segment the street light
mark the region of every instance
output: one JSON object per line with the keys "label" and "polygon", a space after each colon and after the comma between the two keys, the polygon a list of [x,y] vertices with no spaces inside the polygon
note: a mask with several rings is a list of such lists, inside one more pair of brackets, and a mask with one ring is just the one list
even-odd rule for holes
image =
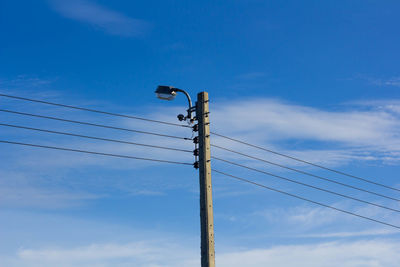
{"label": "street light", "polygon": [[156,95],[159,99],[171,101],[172,100],[176,98],[177,92],[181,92],[185,94],[188,100],[189,107],[186,112],[188,112],[186,118],[184,115],[180,114],[179,113],[178,118],[180,121],[188,119],[190,123],[193,123],[193,119],[192,112],[194,112],[196,108],[192,106],[192,102],[189,94],[184,90],[170,86],[167,86],[159,85],[155,91]]}
{"label": "street light", "polygon": [[[194,156],[196,156],[195,160],[194,167],[199,170],[200,198],[201,245],[201,267],[215,267],[215,259],[213,215],[212,192],[211,169],[210,129],[209,106],[208,92],[201,92],[197,94],[197,100],[195,105],[193,108],[189,94],[185,91],[171,86],[163,86],[159,85],[155,92],[158,98],[165,100],[173,100],[179,91],[185,94],[189,103],[188,113],[186,117],[181,114],[177,116],[180,121],[189,119],[190,124],[197,120],[197,124],[192,127],[194,132],[198,131],[198,136],[192,139],[195,144]],[[192,117],[192,112],[196,112],[196,116]]]}

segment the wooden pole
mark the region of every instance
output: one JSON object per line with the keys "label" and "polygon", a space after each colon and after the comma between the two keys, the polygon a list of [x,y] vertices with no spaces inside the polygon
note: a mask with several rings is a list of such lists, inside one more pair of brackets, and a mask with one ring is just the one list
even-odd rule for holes
{"label": "wooden pole", "polygon": [[199,139],[199,172],[200,194],[200,208],[201,230],[201,267],[215,267],[215,256],[214,235],[213,214],[212,191],[211,169],[210,136],[209,109],[209,101],[207,92],[202,92],[197,95],[196,112],[196,117],[198,121]]}

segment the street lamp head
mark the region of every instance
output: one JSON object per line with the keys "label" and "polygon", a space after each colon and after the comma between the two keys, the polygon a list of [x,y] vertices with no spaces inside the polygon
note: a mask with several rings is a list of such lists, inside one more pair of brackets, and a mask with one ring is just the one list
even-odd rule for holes
{"label": "street lamp head", "polygon": [[168,101],[172,100],[176,97],[177,93],[176,90],[178,89],[171,86],[165,86],[159,85],[156,90],[155,92],[157,97],[160,99],[164,100],[168,100]]}
{"label": "street lamp head", "polygon": [[178,118],[180,121],[188,119],[190,123],[193,123],[193,119],[192,112],[194,112],[196,108],[192,106],[192,104],[190,96],[185,90],[179,89],[171,86],[167,86],[159,85],[155,91],[156,95],[159,99],[166,100],[173,100],[176,96],[178,92],[182,93],[187,97],[188,101],[189,107],[187,110],[187,116],[182,115],[178,115]]}

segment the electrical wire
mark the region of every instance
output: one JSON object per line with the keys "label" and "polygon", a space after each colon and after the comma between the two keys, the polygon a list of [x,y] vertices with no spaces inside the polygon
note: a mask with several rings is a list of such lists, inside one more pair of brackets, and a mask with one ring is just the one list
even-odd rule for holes
{"label": "electrical wire", "polygon": [[40,100],[16,96],[14,96],[6,94],[0,94],[0,96],[20,100],[33,102],[62,107],[78,110],[86,111],[96,113],[108,115],[121,117],[145,121],[157,123],[168,125],[178,126],[180,127],[191,128],[190,126],[167,122],[156,120],[144,118],[136,116],[122,114],[104,111],[86,108],[69,105]]}
{"label": "electrical wire", "polygon": [[114,157],[130,159],[149,161],[175,164],[188,165],[192,166],[194,164],[190,163],[189,163],[173,161],[158,159],[140,157],[124,155],[115,154],[99,152],[91,151],[76,149],[67,148],[51,146],[34,144],[28,143],[17,142],[5,140],[0,140],[0,143],[12,144],[17,145],[26,146],[49,149],[66,151],[83,153],[90,154],[107,156]]}
{"label": "electrical wire", "polygon": [[350,185],[331,179],[327,178],[307,172],[297,169],[293,168],[280,164],[263,159],[246,154],[220,146],[213,144],[210,146],[214,147],[240,155],[256,160],[260,161],[276,166],[283,168],[300,173],[306,175],[322,180],[323,180],[343,186],[357,190],[368,193],[388,199],[396,201],[400,201],[400,199],[395,198],[371,191],[354,186]]}
{"label": "electrical wire", "polygon": [[230,177],[237,180],[255,185],[263,188],[283,194],[299,199],[315,204],[321,206],[328,208],[344,213],[361,218],[381,224],[395,228],[400,229],[400,226],[395,225],[385,222],[368,217],[358,214],[351,212],[338,208],[316,201],[305,198],[301,196],[290,193],[270,187],[247,179],[230,174],[214,169],[211,170],[222,175]]}
{"label": "electrical wire", "polygon": [[151,132],[124,128],[105,125],[79,121],[72,120],[55,117],[41,115],[29,113],[13,111],[10,110],[0,109],[0,112],[4,112],[21,115],[34,117],[48,119],[78,124],[92,126],[111,129],[118,130],[133,132],[143,134],[152,135],[171,138],[187,140],[192,140],[191,138],[181,137]]}
{"label": "electrical wire", "polygon": [[294,180],[289,178],[274,174],[254,168],[240,164],[230,161],[223,159],[217,157],[211,156],[211,158],[227,163],[233,165],[247,169],[261,173],[274,177],[279,179],[284,180],[304,186],[321,191],[335,195],[345,198],[360,202],[371,205],[381,208],[400,213],[400,210],[381,205],[350,196],[343,194],[312,185]]}
{"label": "electrical wire", "polygon": [[169,147],[139,143],[127,141],[113,139],[105,138],[90,136],[71,133],[67,132],[63,132],[36,128],[23,126],[8,124],[0,123],[0,126],[11,127],[15,128],[22,129],[37,131],[55,134],[64,135],[82,138],[97,140],[113,142],[125,144],[141,146],[155,148],[160,149],[171,150],[176,151],[193,153],[193,151],[184,149],[173,148]]}
{"label": "electrical wire", "polygon": [[287,158],[300,162],[316,167],[329,171],[345,176],[362,181],[379,186],[396,191],[400,192],[400,189],[399,189],[383,184],[364,178],[350,174],[330,168],[304,160],[291,156],[278,152],[252,144],[233,138],[213,132],[210,132],[211,134],[239,143],[255,148]]}

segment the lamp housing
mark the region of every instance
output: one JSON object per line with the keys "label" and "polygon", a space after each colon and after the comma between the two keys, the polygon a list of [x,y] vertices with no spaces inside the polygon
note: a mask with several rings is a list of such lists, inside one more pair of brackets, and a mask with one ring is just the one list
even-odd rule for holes
{"label": "lamp housing", "polygon": [[160,86],[162,85],[158,86],[155,92],[158,99],[166,100],[170,101],[174,99],[175,99],[176,95],[177,95],[176,88],[175,88],[171,86]]}

